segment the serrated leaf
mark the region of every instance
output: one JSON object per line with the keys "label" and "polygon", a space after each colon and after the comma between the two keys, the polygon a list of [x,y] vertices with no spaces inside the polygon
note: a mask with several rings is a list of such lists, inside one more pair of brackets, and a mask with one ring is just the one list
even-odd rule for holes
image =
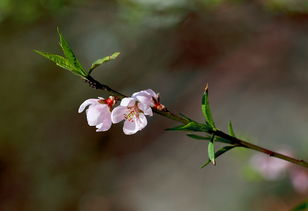
{"label": "serrated leaf", "polygon": [[215,138],[214,134],[211,138],[210,142],[208,144],[208,156],[210,161],[215,165],[215,153],[214,138]]}
{"label": "serrated leaf", "polygon": [[209,103],[208,94],[208,86],[207,84],[204,92],[204,93],[202,97],[202,104],[201,109],[202,107],[202,112],[205,118],[207,123],[213,128],[211,129],[213,129],[217,128],[215,127],[215,123],[212,116]]}
{"label": "serrated leaf", "polygon": [[65,56],[68,60],[75,68],[76,69],[80,72],[82,76],[87,76],[87,74],[86,72],[79,61],[70,47],[68,43],[63,36],[58,28],[57,30],[59,35],[59,44],[62,49],[63,52]]}
{"label": "serrated leaf", "polygon": [[204,132],[208,132],[210,128],[207,125],[198,123],[196,122],[189,122],[189,123],[185,125],[181,125],[171,128],[165,129],[168,130],[185,131],[189,131]]}
{"label": "serrated leaf", "polygon": [[[212,137],[210,136],[202,136],[194,134],[187,134],[188,137],[199,140],[209,140],[207,141],[211,140]],[[231,144],[231,141],[218,137],[215,137],[215,142],[219,142],[224,143]]]}
{"label": "serrated leaf", "polygon": [[63,57],[59,55],[51,54],[49,53],[36,50],[34,50],[35,52],[44,57],[55,63],[57,65],[78,75],[83,77],[82,73],[77,69],[76,69],[74,65],[72,65],[68,59]]}
{"label": "serrated leaf", "polygon": [[308,209],[308,201],[305,201],[303,202],[298,205],[293,209],[291,210],[294,211],[307,211]]}
{"label": "serrated leaf", "polygon": [[[236,147],[237,146],[226,146],[220,149],[216,152],[215,153],[215,158],[217,158],[226,152]],[[210,159],[202,165],[201,168],[203,168],[208,165],[211,161]]]}
{"label": "serrated leaf", "polygon": [[229,121],[228,125],[228,129],[229,135],[232,135],[230,136],[236,137],[235,133],[233,129],[233,127],[231,121]]}
{"label": "serrated leaf", "polygon": [[114,53],[110,56],[102,57],[104,58],[99,59],[92,63],[91,67],[89,71],[90,74],[96,67],[97,67],[104,63],[115,59],[119,56],[120,52],[116,52]]}

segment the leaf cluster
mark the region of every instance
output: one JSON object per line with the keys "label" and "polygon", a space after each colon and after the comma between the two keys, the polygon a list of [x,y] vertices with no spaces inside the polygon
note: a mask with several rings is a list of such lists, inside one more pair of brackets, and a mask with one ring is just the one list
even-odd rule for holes
{"label": "leaf cluster", "polygon": [[85,79],[90,75],[93,70],[102,64],[111,60],[112,60],[116,59],[119,55],[121,53],[117,52],[113,53],[111,56],[107,56],[97,60],[94,62],[92,64],[88,71],[86,71],[77,58],[75,54],[64,37],[61,33],[59,29],[58,30],[59,40],[59,44],[63,52],[64,56],[49,53],[36,50],[33,50],[37,53],[53,62],[60,67],[69,71],[76,75],[77,75]]}
{"label": "leaf cluster", "polygon": [[[194,134],[189,133],[187,136],[194,139],[199,140],[204,140],[208,141],[208,160],[200,167],[202,168],[206,166],[210,163],[216,164],[216,159],[223,154],[238,146],[232,145],[232,141],[219,137],[214,134],[217,129],[211,111],[209,102],[208,85],[206,85],[205,90],[202,97],[201,104],[201,110],[205,119],[205,123],[199,123],[194,121],[183,115],[180,115],[190,122],[184,125],[180,125],[173,128],[167,129],[169,130],[188,131],[193,132],[197,132],[206,133],[205,136]],[[235,137],[235,133],[231,122],[228,122],[228,129],[229,135]],[[215,150],[215,142],[219,142],[229,144],[216,151]]]}

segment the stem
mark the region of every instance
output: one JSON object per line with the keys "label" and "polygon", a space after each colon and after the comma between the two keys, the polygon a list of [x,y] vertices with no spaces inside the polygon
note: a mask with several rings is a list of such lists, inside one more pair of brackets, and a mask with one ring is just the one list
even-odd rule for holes
{"label": "stem", "polygon": [[126,96],[110,88],[109,86],[102,84],[89,75],[87,76],[86,77],[86,82],[88,82],[90,86],[90,87],[106,91],[107,92],[114,96],[116,96],[120,99],[122,99],[126,97]]}
{"label": "stem", "polygon": [[286,155],[270,150],[267,149],[256,145],[239,139],[235,137],[229,135],[219,130],[215,130],[214,133],[215,135],[220,137],[232,141],[230,142],[234,142],[231,144],[237,144],[243,147],[258,151],[266,154],[273,157],[279,158],[286,161],[302,166],[308,168],[308,163],[303,160],[296,159]]}
{"label": "stem", "polygon": [[[243,147],[264,153],[272,157],[280,158],[281,159],[292,163],[300,166],[308,168],[308,164],[306,161],[293,158],[289,156],[270,150],[251,143],[244,141],[233,136],[231,136],[217,129],[216,130],[210,131],[207,133],[229,140],[232,145],[240,146]],[[98,89],[103,90],[114,96],[119,97],[117,98],[122,99],[126,97],[125,95],[114,90],[108,86],[103,84],[102,84],[89,75],[86,78],[87,82],[89,83],[90,87]],[[169,111],[169,110],[165,109],[161,111],[154,108],[153,107],[153,111],[158,114],[168,118],[184,124],[188,124],[190,121]]]}

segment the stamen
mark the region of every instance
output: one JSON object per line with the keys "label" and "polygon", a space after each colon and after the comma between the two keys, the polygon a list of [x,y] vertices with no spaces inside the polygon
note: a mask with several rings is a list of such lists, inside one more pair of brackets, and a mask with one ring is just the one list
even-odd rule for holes
{"label": "stamen", "polygon": [[140,111],[137,105],[137,104],[135,105],[134,106],[129,108],[130,110],[128,114],[124,114],[124,118],[131,122],[135,121],[134,120],[134,117],[138,118],[139,117],[139,113],[143,111]]}

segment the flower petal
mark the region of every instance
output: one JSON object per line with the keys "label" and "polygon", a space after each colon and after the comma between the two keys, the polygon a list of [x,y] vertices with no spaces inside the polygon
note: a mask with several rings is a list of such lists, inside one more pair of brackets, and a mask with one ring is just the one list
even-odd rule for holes
{"label": "flower petal", "polygon": [[125,117],[123,116],[129,112],[129,109],[127,107],[123,106],[116,106],[118,107],[114,108],[111,114],[111,119],[112,123],[117,123],[123,120],[124,120]]}
{"label": "flower petal", "polygon": [[97,129],[96,132],[106,131],[110,129],[112,124],[111,119],[112,118],[105,118],[103,122],[97,125],[96,126]]}
{"label": "flower petal", "polygon": [[157,93],[156,93],[151,89],[146,89],[148,90],[144,90],[137,92],[135,92],[132,96],[134,97],[140,95],[145,95],[150,96],[155,98],[156,96],[157,98]]}
{"label": "flower petal", "polygon": [[156,93],[151,89],[146,89],[148,90],[143,90],[139,92],[134,93],[132,96],[133,97],[134,97],[140,102],[148,105],[152,107],[154,106],[154,103],[153,98],[157,100],[158,100],[158,94]]}
{"label": "flower petal", "polygon": [[144,114],[140,113],[137,119],[136,120],[137,125],[138,129],[138,130],[142,130],[147,124],[147,120]]}
{"label": "flower petal", "polygon": [[152,107],[153,105],[154,107],[154,102],[151,96],[149,95],[139,94],[141,95],[136,95],[135,97],[139,102],[147,105]]}
{"label": "flower petal", "polygon": [[[87,111],[87,119],[88,123],[90,126],[94,126],[99,124],[102,123],[102,119],[106,118],[106,110],[109,110],[108,106],[105,104],[97,104],[99,105],[90,106],[89,109],[85,110]],[[107,117],[108,119],[108,114]]]}
{"label": "flower petal", "polygon": [[84,101],[80,106],[78,110],[78,114],[79,113],[83,112],[85,108],[89,105],[94,105],[98,104],[98,103],[97,99],[88,99]]}
{"label": "flower petal", "polygon": [[146,89],[148,90],[144,90],[144,92],[153,97],[156,98],[158,97],[158,94],[156,93],[151,89]]}
{"label": "flower petal", "polygon": [[138,91],[140,92],[136,92],[132,94],[132,97],[135,97],[139,95],[143,95],[143,91]]}
{"label": "flower petal", "polygon": [[126,97],[128,98],[123,98],[121,101],[120,105],[123,106],[131,107],[134,106],[134,105],[136,101],[136,99],[131,97]]}
{"label": "flower petal", "polygon": [[142,103],[138,103],[138,108],[142,111],[143,111],[145,115],[153,116],[153,113],[151,107],[149,105]]}
{"label": "flower petal", "polygon": [[131,121],[127,120],[124,122],[123,131],[126,135],[131,135],[136,133],[139,129],[136,122],[136,119],[133,120],[135,121]]}

